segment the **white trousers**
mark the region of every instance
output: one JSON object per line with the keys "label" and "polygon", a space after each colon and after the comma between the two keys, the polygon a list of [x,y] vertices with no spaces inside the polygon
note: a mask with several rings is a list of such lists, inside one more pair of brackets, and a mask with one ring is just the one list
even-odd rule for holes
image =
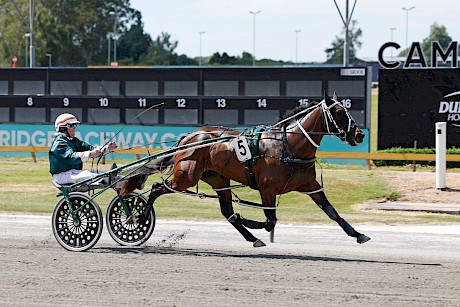
{"label": "white trousers", "polygon": [[[88,170],[77,170],[73,169],[68,171],[53,175],[53,179],[60,185],[65,184],[71,184],[75,183],[91,178],[93,178],[99,174],[104,172],[98,172],[100,173],[90,171]],[[127,181],[123,180],[115,184],[115,188],[122,188],[126,182]],[[108,185],[108,182],[104,183]],[[118,175],[116,179],[118,180]]]}
{"label": "white trousers", "polygon": [[87,179],[92,178],[98,175],[98,173],[87,170],[79,170],[71,169],[71,170],[57,174],[53,175],[53,179],[59,184],[65,184],[76,183]]}

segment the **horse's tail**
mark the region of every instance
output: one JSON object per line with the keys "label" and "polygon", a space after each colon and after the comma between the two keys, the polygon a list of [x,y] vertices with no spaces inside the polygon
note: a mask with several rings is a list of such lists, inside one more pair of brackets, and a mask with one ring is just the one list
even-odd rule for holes
{"label": "horse's tail", "polygon": [[128,178],[123,186],[121,190],[121,195],[127,195],[133,192],[137,188],[142,189],[145,182],[148,176],[157,173],[164,173],[168,176],[172,171],[174,163],[174,155],[170,155],[162,158],[153,160],[146,163],[141,166],[134,165],[125,169],[122,173],[127,173]]}

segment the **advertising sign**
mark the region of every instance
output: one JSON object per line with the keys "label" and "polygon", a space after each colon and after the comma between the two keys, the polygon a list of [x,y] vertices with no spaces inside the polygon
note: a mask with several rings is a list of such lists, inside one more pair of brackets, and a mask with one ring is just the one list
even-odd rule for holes
{"label": "advertising sign", "polygon": [[[176,141],[182,136],[197,129],[199,127],[181,126],[154,126],[90,125],[83,124],[78,126],[76,136],[88,143],[94,145],[102,145],[111,140],[116,142],[120,148],[125,148],[129,154],[129,148],[141,148],[164,149],[175,144]],[[0,146],[50,146],[55,134],[54,125],[3,124],[0,124]],[[355,147],[348,146],[334,136],[326,136],[324,137],[319,150],[325,152],[369,152],[369,129],[362,129],[366,136],[364,142]],[[113,155],[117,158],[133,159],[128,155]],[[0,155],[9,156],[14,154],[0,151]],[[333,162],[348,163],[351,161],[338,160]],[[47,153],[43,153],[36,156],[47,156]]]}
{"label": "advertising sign", "polygon": [[378,149],[383,149],[395,147],[413,148],[415,140],[418,147],[435,147],[435,122],[448,122],[447,147],[460,147],[460,129],[455,125],[460,125],[460,69],[447,68],[443,69],[436,69],[400,69],[392,70],[384,69],[380,70],[378,131]]}

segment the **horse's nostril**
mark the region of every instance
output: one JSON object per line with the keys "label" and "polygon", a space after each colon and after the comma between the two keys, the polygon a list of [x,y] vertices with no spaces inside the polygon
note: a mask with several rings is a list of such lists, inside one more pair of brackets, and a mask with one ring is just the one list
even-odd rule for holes
{"label": "horse's nostril", "polygon": [[356,135],[356,139],[358,143],[361,143],[363,140],[365,136],[363,133],[359,133]]}

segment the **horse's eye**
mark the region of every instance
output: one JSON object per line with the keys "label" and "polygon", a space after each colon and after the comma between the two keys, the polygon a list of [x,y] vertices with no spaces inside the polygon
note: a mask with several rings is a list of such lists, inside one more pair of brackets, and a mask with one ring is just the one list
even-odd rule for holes
{"label": "horse's eye", "polygon": [[344,116],[344,110],[342,109],[338,109],[336,112],[337,116],[341,118]]}

